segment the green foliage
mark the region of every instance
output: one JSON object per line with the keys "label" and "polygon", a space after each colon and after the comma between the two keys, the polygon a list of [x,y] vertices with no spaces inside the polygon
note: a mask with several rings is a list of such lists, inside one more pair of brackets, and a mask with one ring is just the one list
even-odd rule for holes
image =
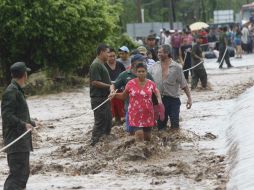
{"label": "green foliage", "polygon": [[138,46],[138,44],[133,41],[127,34],[122,34],[118,35],[113,35],[109,36],[106,40],[106,43],[111,47],[116,48],[120,48],[122,46],[126,46],[131,50],[136,49]]}
{"label": "green foliage", "polygon": [[52,75],[60,73],[68,73],[74,70],[80,65],[89,63],[94,55],[95,49],[98,44],[104,41],[105,38],[114,31],[119,20],[119,3],[113,4],[108,0],[19,0],[0,0],[0,61],[5,74],[13,62],[24,60],[28,65],[34,69],[45,67],[49,70]]}

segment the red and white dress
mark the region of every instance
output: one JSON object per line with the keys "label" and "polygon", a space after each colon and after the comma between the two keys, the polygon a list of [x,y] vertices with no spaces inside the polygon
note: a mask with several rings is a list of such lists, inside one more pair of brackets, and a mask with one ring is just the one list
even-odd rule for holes
{"label": "red and white dress", "polygon": [[154,112],[153,108],[152,97],[152,93],[155,92],[156,88],[156,84],[150,80],[148,79],[143,87],[138,84],[138,79],[136,78],[131,80],[127,83],[127,84],[125,88],[129,95],[129,105],[128,109],[129,119],[129,125],[133,127],[151,127],[155,126]]}

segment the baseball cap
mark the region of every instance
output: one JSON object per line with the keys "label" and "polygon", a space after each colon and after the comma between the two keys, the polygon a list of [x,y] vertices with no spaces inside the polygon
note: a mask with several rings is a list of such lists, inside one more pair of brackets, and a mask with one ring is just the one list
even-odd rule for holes
{"label": "baseball cap", "polygon": [[136,49],[138,50],[140,54],[147,54],[147,50],[146,47],[142,46],[140,46]]}
{"label": "baseball cap", "polygon": [[13,65],[11,65],[10,69],[11,73],[23,73],[31,71],[31,69],[27,67],[25,63],[23,62],[18,62],[14,63]]}
{"label": "baseball cap", "polygon": [[117,50],[129,53],[129,51],[128,47],[124,46],[121,47]]}
{"label": "baseball cap", "polygon": [[144,62],[145,58],[140,54],[138,54],[134,55],[131,59],[131,63],[138,61],[140,62]]}

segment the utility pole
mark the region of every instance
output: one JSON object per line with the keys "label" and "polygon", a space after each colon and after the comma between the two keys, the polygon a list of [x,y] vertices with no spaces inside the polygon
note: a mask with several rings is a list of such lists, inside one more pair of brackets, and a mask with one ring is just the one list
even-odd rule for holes
{"label": "utility pole", "polygon": [[169,17],[170,29],[173,29],[173,0],[169,0]]}
{"label": "utility pole", "polygon": [[171,0],[172,2],[172,12],[173,18],[173,22],[176,22],[176,18],[175,7],[176,7],[175,4],[176,4],[175,0]]}
{"label": "utility pole", "polygon": [[141,0],[136,0],[136,4],[137,10],[136,9],[137,13],[137,18],[138,20],[137,19],[138,23],[141,23],[142,22],[141,9]]}

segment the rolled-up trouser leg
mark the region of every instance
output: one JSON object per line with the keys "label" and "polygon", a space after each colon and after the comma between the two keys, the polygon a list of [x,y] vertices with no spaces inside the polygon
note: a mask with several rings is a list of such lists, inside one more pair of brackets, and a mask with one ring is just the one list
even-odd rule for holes
{"label": "rolled-up trouser leg", "polygon": [[29,163],[29,159],[30,153],[28,152],[18,152],[16,153],[12,153],[7,155],[8,164],[9,168],[9,175],[5,182],[4,186],[4,190],[21,190],[25,188],[29,177],[30,170]]}

